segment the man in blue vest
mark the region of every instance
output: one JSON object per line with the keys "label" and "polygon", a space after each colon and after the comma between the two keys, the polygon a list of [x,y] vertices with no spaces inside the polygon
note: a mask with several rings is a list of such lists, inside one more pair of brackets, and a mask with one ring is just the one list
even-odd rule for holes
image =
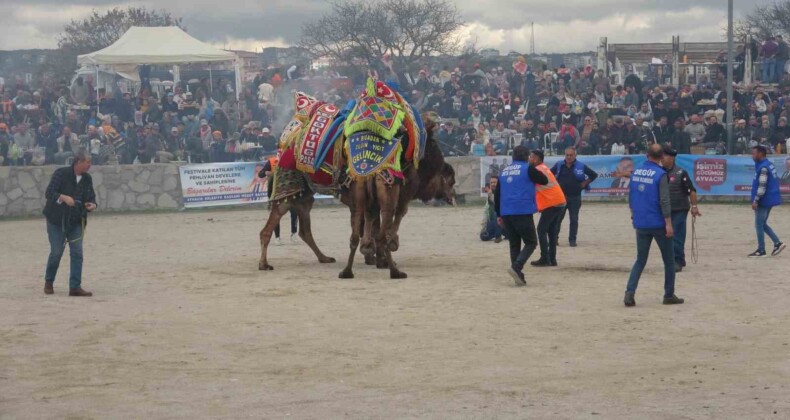
{"label": "man in blue vest", "polygon": [[556,163],[551,170],[555,176],[566,198],[567,206],[561,217],[559,223],[562,224],[566,213],[570,215],[569,243],[572,248],[577,245],[578,222],[580,209],[582,205],[582,191],[587,189],[592,182],[598,177],[598,174],[586,165],[578,161],[575,148],[567,148],[565,151],[565,159]]}
{"label": "man in blue vest", "polygon": [[636,231],[637,247],[637,258],[630,274],[624,299],[625,306],[635,306],[635,293],[643,270],[646,265],[652,241],[655,240],[660,250],[664,264],[665,284],[664,304],[682,304],[684,300],[674,295],[675,276],[674,255],[672,238],[674,234],[671,217],[671,203],[668,179],[665,170],[660,166],[663,156],[663,147],[658,144],[653,144],[648,149],[647,160],[639,169],[635,170],[631,176],[629,184],[629,201],[632,217],[632,222]]}
{"label": "man in blue vest", "polygon": [[780,184],[775,166],[766,158],[768,150],[763,146],[757,146],[752,149],[752,157],[755,162],[755,172],[751,192],[752,209],[755,213],[755,222],[758,244],[758,249],[748,257],[766,257],[764,234],[768,234],[775,245],[771,255],[776,256],[784,250],[785,246],[767,223],[772,208],[781,204]]}
{"label": "man in blue vest", "polygon": [[529,150],[523,146],[517,146],[513,151],[513,163],[504,168],[500,174],[494,197],[498,224],[503,227],[510,244],[510,253],[511,267],[507,270],[518,286],[526,286],[525,277],[522,270],[527,261],[536,248],[538,243],[533,216],[537,211],[536,189],[535,184],[542,185],[548,184],[548,178],[533,166],[528,164]]}

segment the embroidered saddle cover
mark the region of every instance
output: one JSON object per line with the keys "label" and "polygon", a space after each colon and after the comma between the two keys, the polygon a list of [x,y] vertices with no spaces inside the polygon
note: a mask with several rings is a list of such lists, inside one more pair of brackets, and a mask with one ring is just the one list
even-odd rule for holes
{"label": "embroidered saddle cover", "polygon": [[419,114],[403,97],[397,90],[385,83],[371,78],[356,104],[347,117],[344,130],[346,141],[345,149],[348,160],[348,173],[353,177],[365,177],[374,175],[385,169],[389,169],[399,172],[401,158],[417,167],[424,153],[427,134]]}

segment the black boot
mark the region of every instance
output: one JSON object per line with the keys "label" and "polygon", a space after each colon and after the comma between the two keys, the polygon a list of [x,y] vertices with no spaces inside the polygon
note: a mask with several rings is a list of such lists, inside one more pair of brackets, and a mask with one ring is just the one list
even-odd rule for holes
{"label": "black boot", "polygon": [[546,267],[551,266],[550,261],[547,259],[541,257],[540,259],[533,261],[530,263],[532,266],[539,267]]}

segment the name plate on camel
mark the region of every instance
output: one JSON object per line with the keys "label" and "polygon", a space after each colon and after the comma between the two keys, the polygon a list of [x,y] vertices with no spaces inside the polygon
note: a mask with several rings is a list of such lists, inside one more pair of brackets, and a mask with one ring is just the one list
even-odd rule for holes
{"label": "name plate on camel", "polygon": [[349,166],[349,174],[353,177],[365,177],[374,175],[384,169],[388,168],[393,163],[400,145],[400,140],[396,138],[388,140],[369,132],[359,132],[351,135],[347,140],[347,150],[350,162]]}
{"label": "name plate on camel", "polygon": [[316,109],[310,121],[304,129],[302,138],[297,148],[296,159],[297,169],[303,172],[310,174],[315,173],[316,168],[320,166],[321,162],[316,162],[319,148],[323,142],[330,142],[335,141],[339,132],[339,127],[331,125],[339,109],[331,104],[323,104]]}

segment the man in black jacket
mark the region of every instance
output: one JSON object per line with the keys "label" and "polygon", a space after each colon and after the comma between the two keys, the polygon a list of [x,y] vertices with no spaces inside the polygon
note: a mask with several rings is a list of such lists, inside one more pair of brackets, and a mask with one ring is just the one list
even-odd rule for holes
{"label": "man in black jacket", "polygon": [[45,278],[45,294],[54,294],[53,285],[66,243],[69,243],[71,266],[69,281],[69,296],[92,296],[91,292],[86,291],[81,288],[81,280],[83,257],[83,244],[84,232],[87,221],[87,214],[95,210],[97,206],[91,176],[87,173],[91,166],[91,155],[87,150],[81,148],[74,153],[74,160],[72,166],[57,169],[53,174],[45,194],[46,204],[43,212],[46,217],[47,231],[50,244],[50,253],[47,264]]}
{"label": "man in black jacket", "polygon": [[569,243],[571,247],[576,247],[578,228],[579,213],[582,205],[582,191],[586,189],[598,176],[596,172],[576,159],[577,155],[575,149],[568,147],[565,151],[565,157],[564,161],[557,162],[551,170],[555,176],[566,198],[567,207],[560,218],[560,225],[562,224],[566,213],[570,213]]}
{"label": "man in black jacket", "polygon": [[494,193],[495,210],[498,217],[497,222],[504,230],[510,244],[510,256],[511,266],[508,271],[515,281],[517,286],[526,286],[526,281],[522,270],[525,264],[538,245],[538,241],[533,216],[538,211],[536,202],[535,185],[548,185],[548,177],[528,163],[529,150],[522,146],[516,146],[513,151],[513,162],[503,169],[499,176],[499,181]]}

